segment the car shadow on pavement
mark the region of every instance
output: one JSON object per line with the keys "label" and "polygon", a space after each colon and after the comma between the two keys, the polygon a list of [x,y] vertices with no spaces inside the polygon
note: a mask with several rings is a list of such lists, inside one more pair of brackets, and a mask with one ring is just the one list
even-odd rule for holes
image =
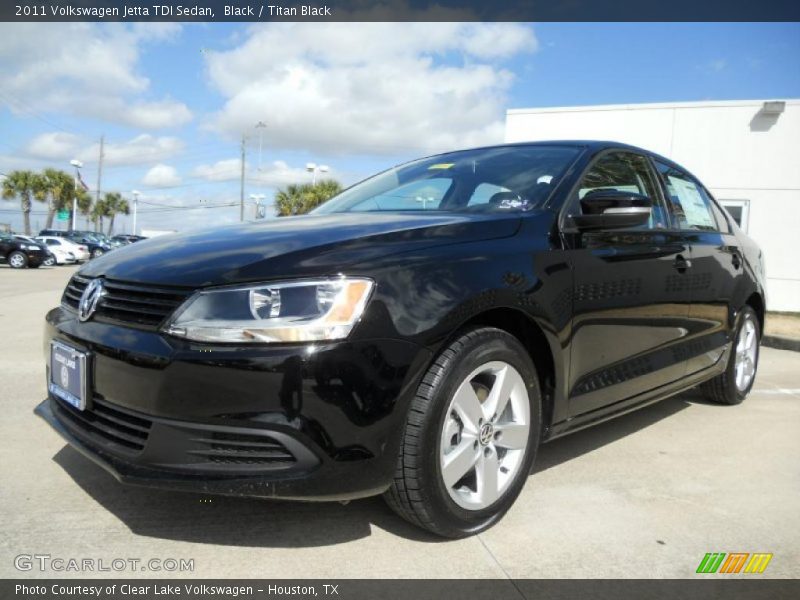
{"label": "car shadow on pavement", "polygon": [[[123,486],[101,468],[66,445],[52,458],[95,501],[118,518],[136,535],[198,543],[248,547],[312,547],[333,545],[370,536],[374,526],[400,537],[421,542],[441,542],[445,540],[421,530],[398,517],[378,498],[358,500],[345,505],[334,502],[319,503],[276,501],[254,498],[214,496]],[[549,469],[639,431],[686,408],[700,398],[693,391],[666,400],[588,429],[542,445],[532,473]]]}
{"label": "car shadow on pavement", "polygon": [[704,402],[699,390],[694,389],[588,428],[544,444],[540,448],[531,473],[541,472],[593,451],[646,428],[687,408],[693,403]]}
{"label": "car shadow on pavement", "polygon": [[90,497],[120,520],[135,534],[149,537],[232,546],[259,547],[309,547],[333,545],[370,536],[372,525],[403,538],[431,542],[443,540],[406,522],[392,513],[379,497],[352,501],[346,505],[336,502],[295,502],[231,496],[217,496],[143,488],[121,484],[103,469],[69,446],[65,446],[52,458]]}

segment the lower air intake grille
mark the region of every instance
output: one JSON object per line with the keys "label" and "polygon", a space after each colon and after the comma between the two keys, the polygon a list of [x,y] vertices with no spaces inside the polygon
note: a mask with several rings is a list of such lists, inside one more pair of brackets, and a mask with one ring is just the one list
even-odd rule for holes
{"label": "lower air intake grille", "polygon": [[104,442],[110,442],[127,451],[139,452],[143,450],[148,438],[152,422],[148,420],[122,411],[117,408],[96,399],[92,400],[91,407],[83,411],[77,409],[60,400],[53,400],[56,415],[65,425],[89,438],[94,438]]}
{"label": "lower air intake grille", "polygon": [[203,444],[206,448],[189,451],[189,454],[202,458],[212,463],[221,464],[256,465],[270,465],[275,466],[289,464],[296,462],[295,458],[283,444],[268,436],[255,434],[220,432],[210,432],[206,435],[191,440]]}

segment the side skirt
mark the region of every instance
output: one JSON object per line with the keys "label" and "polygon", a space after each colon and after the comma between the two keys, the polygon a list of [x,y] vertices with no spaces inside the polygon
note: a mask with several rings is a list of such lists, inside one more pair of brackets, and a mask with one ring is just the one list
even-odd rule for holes
{"label": "side skirt", "polygon": [[724,371],[728,364],[731,348],[729,344],[716,363],[710,367],[692,374],[679,380],[638,395],[557,423],[551,427],[547,436],[543,441],[547,442],[614,418],[678,394],[698,385],[716,376]]}

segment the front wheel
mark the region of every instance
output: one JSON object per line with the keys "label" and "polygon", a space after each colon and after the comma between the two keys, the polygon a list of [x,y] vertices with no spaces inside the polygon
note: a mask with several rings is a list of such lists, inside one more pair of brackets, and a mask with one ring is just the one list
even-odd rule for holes
{"label": "front wheel", "polygon": [[103,255],[104,253],[104,251],[102,249],[98,248],[91,253],[92,258],[97,258]]}
{"label": "front wheel", "polygon": [[757,369],[759,356],[760,330],[759,321],[755,312],[750,306],[745,306],[740,313],[738,318],[735,336],[728,363],[724,372],[704,384],[702,388],[707,398],[718,403],[732,405],[741,403],[749,393],[753,385]]}
{"label": "front wheel", "polygon": [[28,258],[23,252],[17,251],[13,251],[8,258],[8,262],[11,267],[15,269],[21,269],[27,267],[28,263]]}
{"label": "front wheel", "polygon": [[541,433],[541,398],[536,371],[527,351],[515,337],[499,329],[484,327],[468,331],[444,350],[427,372],[413,400],[408,414],[393,483],[385,495],[387,502],[400,516],[413,523],[445,537],[458,538],[484,531],[499,521],[521,492],[536,454]]}
{"label": "front wheel", "polygon": [[42,262],[43,266],[50,267],[54,266],[56,263],[56,259],[53,257],[48,257]]}

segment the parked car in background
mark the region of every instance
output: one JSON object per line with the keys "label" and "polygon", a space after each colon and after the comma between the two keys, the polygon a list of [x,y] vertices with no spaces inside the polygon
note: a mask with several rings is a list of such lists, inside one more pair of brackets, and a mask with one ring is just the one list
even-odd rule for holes
{"label": "parked car in background", "polygon": [[[764,257],[757,244],[741,231],[697,178],[671,160],[641,149],[616,143],[575,141],[516,144],[454,152],[408,162],[353,186],[306,215],[210,229],[155,239],[85,265],[67,284],[60,305],[46,315],[48,397],[35,409],[72,445],[126,483],[199,492],[295,499],[342,500],[384,494],[389,505],[407,521],[443,536],[460,537],[481,532],[499,521],[527,482],[540,444],[701,385],[707,399],[726,406],[744,402],[755,381],[766,307]],[[658,480],[632,483],[658,493]]]}
{"label": "parked car in background", "polygon": [[77,262],[82,262],[89,259],[88,249],[84,246],[78,245],[65,238],[52,237],[46,236],[39,236],[34,239],[38,242],[43,244],[53,253],[56,258],[56,264],[71,264]]}
{"label": "parked car in background", "polygon": [[[22,242],[39,245],[44,253],[45,257],[42,262],[42,266],[50,267],[58,264],[58,258],[43,242],[39,241],[32,237],[20,234],[13,234],[16,239]],[[73,256],[72,262],[74,262],[74,258]]]}
{"label": "parked car in background", "polygon": [[82,235],[77,235],[75,236],[70,236],[68,239],[76,243],[79,243],[87,246],[89,250],[91,258],[96,258],[114,249],[114,246],[92,236]]}
{"label": "parked car in background", "polygon": [[65,238],[77,244],[84,245],[88,248],[91,259],[105,254],[118,246],[109,242],[104,234],[99,233],[86,230],[64,230],[44,229],[39,232],[39,236],[54,237]]}
{"label": "parked car in background", "polygon": [[128,234],[118,234],[111,238],[113,242],[115,240],[125,244],[134,243],[138,241],[141,241],[148,238],[143,236]]}
{"label": "parked car in background", "polygon": [[75,230],[71,232],[73,236],[86,236],[94,239],[99,243],[108,246],[110,250],[124,245],[120,242],[114,242],[105,234],[101,232],[96,232],[84,230]]}
{"label": "parked car in background", "polygon": [[5,232],[0,232],[0,261],[8,263],[12,268],[19,269],[28,267],[33,268],[37,268],[43,264],[48,257],[49,253],[44,246],[36,242],[19,239],[13,234]]}
{"label": "parked car in background", "polygon": [[36,239],[46,244],[50,248],[55,247],[62,247],[73,254],[77,262],[84,262],[91,258],[88,246],[74,241],[66,237],[59,237],[53,236],[41,235],[34,239]]}

